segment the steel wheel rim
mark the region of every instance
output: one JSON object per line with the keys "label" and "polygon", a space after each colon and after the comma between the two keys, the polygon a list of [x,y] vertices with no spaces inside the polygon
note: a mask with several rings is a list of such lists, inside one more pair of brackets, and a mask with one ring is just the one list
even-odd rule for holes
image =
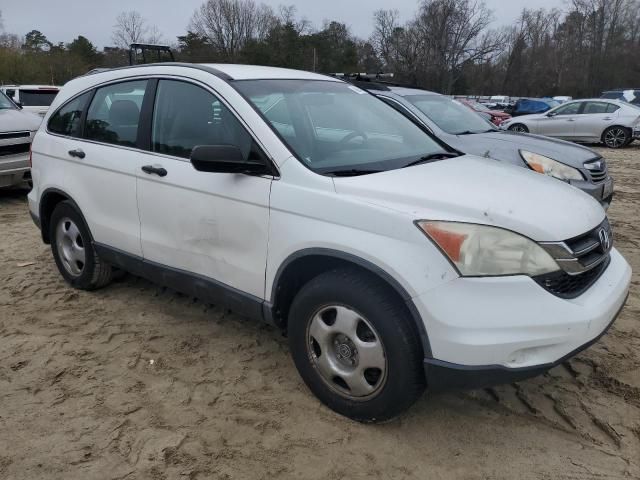
{"label": "steel wheel rim", "polygon": [[73,277],[78,277],[83,273],[86,262],[86,256],[84,246],[84,240],[76,224],[70,218],[66,217],[60,220],[56,228],[56,245],[61,262],[67,273]]}
{"label": "steel wheel rim", "polygon": [[620,128],[616,128],[608,131],[605,135],[605,142],[608,147],[618,148],[623,145],[626,140],[626,133]]}
{"label": "steel wheel rim", "polygon": [[308,356],[323,382],[332,390],[341,396],[350,400],[363,401],[373,398],[381,391],[387,381],[388,364],[383,343],[379,335],[371,323],[363,316],[351,308],[341,305],[331,305],[320,308],[312,317],[307,326],[306,340]]}

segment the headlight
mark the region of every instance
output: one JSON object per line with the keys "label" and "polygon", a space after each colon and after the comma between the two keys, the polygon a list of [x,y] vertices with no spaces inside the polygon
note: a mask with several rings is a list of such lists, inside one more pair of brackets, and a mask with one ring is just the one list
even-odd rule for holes
{"label": "headlight", "polygon": [[550,158],[539,154],[521,150],[520,153],[523,159],[531,169],[539,173],[545,174],[564,181],[573,180],[583,180],[584,178],[579,170],[568,166]]}
{"label": "headlight", "polygon": [[535,242],[523,236],[508,230],[484,225],[437,221],[417,221],[417,225],[444,253],[455,266],[462,276],[499,276],[520,274],[534,276],[557,271],[559,267],[553,258]]}

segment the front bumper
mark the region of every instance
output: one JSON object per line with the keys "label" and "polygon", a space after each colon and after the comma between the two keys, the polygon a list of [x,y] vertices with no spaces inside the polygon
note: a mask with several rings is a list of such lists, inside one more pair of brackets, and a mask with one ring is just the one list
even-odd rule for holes
{"label": "front bumper", "polygon": [[640,126],[633,128],[632,138],[636,139],[640,139]]}
{"label": "front bumper", "polygon": [[0,187],[7,187],[20,184],[27,180],[28,180],[29,164],[29,153],[25,154],[4,156],[0,157]]}
{"label": "front bumper", "polygon": [[527,276],[483,278],[458,278],[413,299],[428,332],[431,357],[424,360],[428,384],[435,389],[444,388],[476,387],[531,377],[541,373],[592,344],[608,329],[625,303],[631,278],[631,268],[617,250],[613,249],[609,266],[591,288],[577,298],[569,300],[559,298],[549,293]]}
{"label": "front bumper", "polygon": [[608,208],[613,198],[614,183],[612,177],[608,176],[605,180],[597,183],[593,183],[586,181],[570,181],[569,184],[581,190],[594,198],[606,209]]}

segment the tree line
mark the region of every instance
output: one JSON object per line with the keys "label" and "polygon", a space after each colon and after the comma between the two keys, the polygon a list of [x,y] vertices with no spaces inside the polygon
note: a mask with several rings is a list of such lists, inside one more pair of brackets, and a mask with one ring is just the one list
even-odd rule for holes
{"label": "tree line", "polygon": [[[515,24],[494,28],[494,15],[481,0],[422,0],[412,19],[402,22],[396,10],[374,11],[372,35],[366,39],[355,37],[343,21],[326,21],[319,29],[300,16],[293,6],[274,9],[253,0],[206,0],[194,13],[184,34],[171,41],[178,62],[235,62],[286,67],[328,73],[377,72],[394,73],[397,81],[448,94],[502,94],[518,96],[570,95],[576,97],[593,96],[608,88],[640,86],[640,0],[568,0],[564,9],[524,9]],[[69,43],[52,43],[40,30],[32,30],[23,37],[4,31],[0,11],[0,82],[61,84],[96,67],[114,67],[128,64],[127,47],[132,42],[167,43],[160,31],[136,11],[118,14],[113,30],[112,45],[99,51],[89,39],[79,36]]]}

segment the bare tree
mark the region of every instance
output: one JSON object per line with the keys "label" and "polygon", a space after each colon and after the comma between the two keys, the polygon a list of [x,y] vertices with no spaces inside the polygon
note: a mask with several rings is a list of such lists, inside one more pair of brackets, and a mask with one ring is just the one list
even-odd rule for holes
{"label": "bare tree", "polygon": [[190,24],[190,30],[205,38],[222,57],[227,60],[237,60],[242,49],[250,40],[261,40],[266,37],[275,19],[272,9],[263,4],[258,5],[252,0],[208,0],[195,11]]}
{"label": "bare tree", "polygon": [[146,41],[146,37],[149,31],[146,21],[138,11],[130,11],[128,12],[121,12],[116,18],[116,23],[113,31],[112,40],[117,47],[125,49],[132,43],[142,43]]}

